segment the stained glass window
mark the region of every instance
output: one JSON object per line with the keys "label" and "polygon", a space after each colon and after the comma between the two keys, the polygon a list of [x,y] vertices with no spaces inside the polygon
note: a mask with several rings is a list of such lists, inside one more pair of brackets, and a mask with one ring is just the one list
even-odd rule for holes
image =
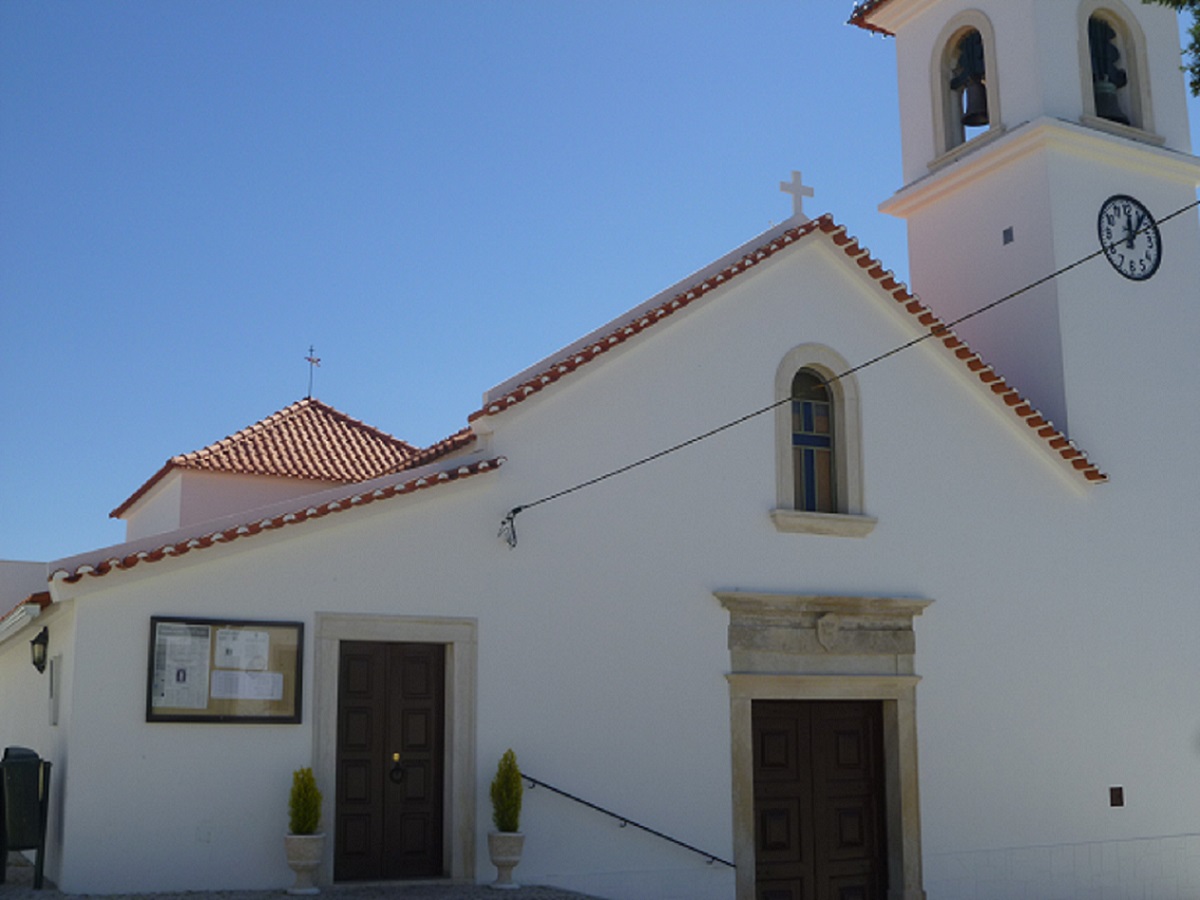
{"label": "stained glass window", "polygon": [[833,446],[833,406],[829,391],[823,379],[811,370],[802,369],[794,377],[792,387],[792,433],[795,499],[795,509],[814,512],[836,512],[836,489]]}

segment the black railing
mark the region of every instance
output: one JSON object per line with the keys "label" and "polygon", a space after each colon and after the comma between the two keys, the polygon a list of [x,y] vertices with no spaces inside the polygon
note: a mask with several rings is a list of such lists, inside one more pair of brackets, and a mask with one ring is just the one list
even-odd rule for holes
{"label": "black railing", "polygon": [[709,865],[718,863],[734,869],[734,863],[656,830],[551,785],[522,772],[522,778],[530,784],[531,788],[542,787],[548,790],[620,822],[620,827],[631,826],[680,847],[704,857]]}

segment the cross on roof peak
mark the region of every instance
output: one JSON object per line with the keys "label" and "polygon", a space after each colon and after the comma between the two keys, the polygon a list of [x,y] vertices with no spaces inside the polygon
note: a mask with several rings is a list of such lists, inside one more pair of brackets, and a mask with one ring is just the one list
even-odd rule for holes
{"label": "cross on roof peak", "polygon": [[809,221],[803,210],[804,197],[814,197],[814,189],[802,183],[801,171],[793,170],[791,174],[793,179],[789,182],[780,182],[780,190],[792,195],[794,208],[793,217],[802,221]]}

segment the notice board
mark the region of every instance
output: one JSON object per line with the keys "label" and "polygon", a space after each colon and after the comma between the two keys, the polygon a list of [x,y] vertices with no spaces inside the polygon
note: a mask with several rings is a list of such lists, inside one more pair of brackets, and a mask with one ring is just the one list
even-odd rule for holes
{"label": "notice board", "polygon": [[147,722],[296,723],[301,722],[303,650],[303,623],[295,622],[155,616],[151,618],[146,710]]}

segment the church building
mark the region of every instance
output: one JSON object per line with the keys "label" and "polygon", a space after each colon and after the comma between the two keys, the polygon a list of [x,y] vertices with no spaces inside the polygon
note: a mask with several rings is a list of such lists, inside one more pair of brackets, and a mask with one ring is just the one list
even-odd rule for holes
{"label": "church building", "polygon": [[[318,882],[492,881],[490,779],[508,747],[527,776],[518,882],[559,886],[614,900],[1184,900],[1200,893],[1200,410],[1200,161],[1191,150],[1175,12],[1135,0],[867,0],[853,9],[850,24],[896,41],[904,182],[880,209],[908,223],[911,288],[861,245],[835,213],[809,217],[802,180],[791,181],[795,215],[487,392],[461,431],[430,447],[415,447],[309,397],[200,450],[174,457],[112,512],[127,523],[126,542],[55,561],[0,567],[0,738],[53,762],[45,875],[67,893],[283,888],[292,882],[282,848],[292,771],[310,766],[325,797]],[[45,646],[46,665],[29,664],[33,640]]]}

